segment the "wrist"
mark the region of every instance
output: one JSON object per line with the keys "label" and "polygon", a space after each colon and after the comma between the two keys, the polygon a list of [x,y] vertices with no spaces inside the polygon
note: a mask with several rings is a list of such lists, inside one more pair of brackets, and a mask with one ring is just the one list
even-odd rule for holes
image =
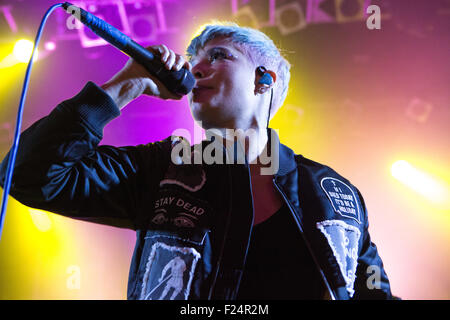
{"label": "wrist", "polygon": [[131,79],[123,79],[125,80],[117,79],[112,79],[101,86],[101,88],[110,96],[120,109],[124,107],[130,102],[140,96],[144,91],[143,85],[138,81],[134,81]]}

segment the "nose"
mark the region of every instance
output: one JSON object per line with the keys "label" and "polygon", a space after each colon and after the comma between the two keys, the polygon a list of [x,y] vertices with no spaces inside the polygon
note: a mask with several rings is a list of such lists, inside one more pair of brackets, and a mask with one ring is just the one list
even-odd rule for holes
{"label": "nose", "polygon": [[209,76],[212,72],[211,68],[208,62],[202,61],[201,61],[194,66],[193,66],[191,71],[195,78],[197,79],[201,79]]}

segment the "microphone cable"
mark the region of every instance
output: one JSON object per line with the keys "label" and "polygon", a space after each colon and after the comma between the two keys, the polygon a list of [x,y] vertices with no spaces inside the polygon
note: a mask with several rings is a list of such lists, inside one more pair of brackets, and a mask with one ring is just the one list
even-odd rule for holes
{"label": "microphone cable", "polygon": [[12,180],[14,165],[17,153],[18,146],[22,121],[23,109],[25,103],[28,86],[33,63],[33,59],[41,37],[43,29],[48,18],[55,9],[63,6],[63,3],[59,3],[51,6],[47,11],[42,19],[35,38],[33,50],[26,71],[24,79],[22,91],[20,99],[13,142],[10,152],[5,177],[0,215],[0,241],[2,234],[6,211],[8,197]]}

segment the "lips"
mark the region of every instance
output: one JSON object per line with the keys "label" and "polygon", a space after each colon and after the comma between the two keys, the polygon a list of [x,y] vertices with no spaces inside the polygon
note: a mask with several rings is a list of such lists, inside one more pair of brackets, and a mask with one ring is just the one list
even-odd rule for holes
{"label": "lips", "polygon": [[200,93],[208,91],[214,88],[211,88],[213,87],[202,85],[196,85],[193,90],[193,94],[195,95]]}

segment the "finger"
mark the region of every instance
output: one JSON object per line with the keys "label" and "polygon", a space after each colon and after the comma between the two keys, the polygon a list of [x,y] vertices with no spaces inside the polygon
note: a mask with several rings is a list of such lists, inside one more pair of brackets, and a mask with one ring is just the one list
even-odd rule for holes
{"label": "finger", "polygon": [[190,72],[192,69],[192,65],[189,61],[185,61],[185,63],[183,67],[187,68]]}
{"label": "finger", "polygon": [[169,57],[166,62],[165,64],[167,69],[171,70],[175,62],[176,58],[176,57],[175,53],[171,50],[169,48]]}
{"label": "finger", "polygon": [[160,45],[154,45],[146,47],[146,49],[153,52],[153,53],[157,53],[161,55],[163,54],[164,50],[162,46]]}
{"label": "finger", "polygon": [[161,91],[162,95],[166,101],[167,100],[169,99],[172,100],[181,100],[183,97],[184,96],[170,91],[166,88],[164,87]]}
{"label": "finger", "polygon": [[166,47],[163,45],[153,45],[155,46],[150,46],[146,48],[146,49],[158,54],[160,58],[160,61],[164,64],[166,61],[168,57],[169,53],[167,47]]}
{"label": "finger", "polygon": [[178,71],[185,65],[185,60],[183,56],[179,55],[177,55],[176,58],[176,60],[172,69]]}
{"label": "finger", "polygon": [[161,61],[164,63],[166,63],[170,55],[170,51],[164,44],[160,44],[162,45],[160,46],[162,51],[161,52]]}
{"label": "finger", "polygon": [[[163,99],[166,100],[170,99],[173,100],[181,100],[183,97],[184,96],[170,91],[169,91],[165,85],[156,78],[157,79],[153,79],[153,85],[157,88],[154,88],[153,92],[159,91],[158,92],[158,96]],[[152,94],[151,92],[150,95]]]}
{"label": "finger", "polygon": [[173,94],[171,98],[170,99],[176,100],[180,100],[184,97],[181,95],[177,94]]}

